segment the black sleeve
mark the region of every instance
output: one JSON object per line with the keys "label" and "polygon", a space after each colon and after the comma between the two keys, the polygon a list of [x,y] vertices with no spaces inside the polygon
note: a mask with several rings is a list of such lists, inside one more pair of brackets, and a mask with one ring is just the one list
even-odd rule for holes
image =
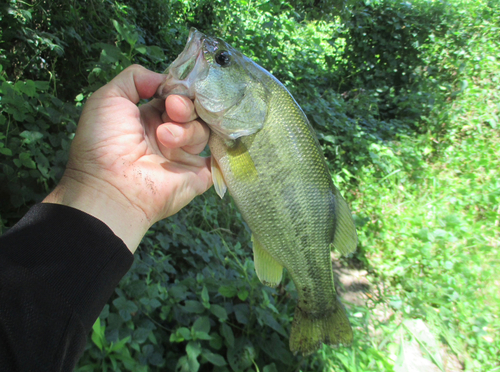
{"label": "black sleeve", "polygon": [[33,207],[18,223],[0,238],[0,371],[72,371],[84,350],[87,336],[100,312],[122,277],[129,269],[133,261],[133,256],[122,241],[101,221],[79,210],[57,204],[38,204]]}

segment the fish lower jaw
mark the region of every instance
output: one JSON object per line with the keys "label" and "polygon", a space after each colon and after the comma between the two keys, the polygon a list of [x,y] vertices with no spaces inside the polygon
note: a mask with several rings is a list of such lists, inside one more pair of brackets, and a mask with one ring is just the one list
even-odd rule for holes
{"label": "fish lower jaw", "polygon": [[184,96],[194,101],[195,95],[193,90],[182,81],[177,80],[172,78],[168,78],[165,82],[161,84],[157,91],[155,95],[156,98],[166,99],[169,95],[179,95]]}

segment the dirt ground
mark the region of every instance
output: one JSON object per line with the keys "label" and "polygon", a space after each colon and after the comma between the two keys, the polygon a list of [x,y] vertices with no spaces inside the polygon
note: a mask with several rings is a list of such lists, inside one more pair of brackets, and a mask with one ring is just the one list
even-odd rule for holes
{"label": "dirt ground", "polygon": [[[385,297],[383,293],[376,293],[381,290],[375,286],[370,282],[368,271],[356,264],[344,265],[338,260],[332,257],[335,283],[339,294],[347,305],[351,304],[355,306],[368,307],[371,299]],[[412,372],[441,372],[440,368],[424,357],[420,345],[415,341],[404,344],[405,362],[404,367],[399,371]],[[455,354],[444,343],[439,343],[439,347],[445,372],[459,372],[464,370],[462,365]],[[378,301],[377,305],[374,308],[372,303],[372,319],[382,322],[387,322],[395,312],[386,303]],[[376,338],[378,333],[372,324],[369,328],[371,334]],[[396,313],[391,321],[401,322]],[[394,340],[393,342],[400,344],[401,340]]]}

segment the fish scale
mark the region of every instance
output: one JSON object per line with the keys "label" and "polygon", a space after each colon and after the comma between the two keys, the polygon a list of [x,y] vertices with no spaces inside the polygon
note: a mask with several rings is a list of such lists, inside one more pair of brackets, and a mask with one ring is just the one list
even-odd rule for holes
{"label": "fish scale", "polygon": [[[288,271],[297,289],[299,299],[295,312],[290,338],[291,351],[309,354],[325,343],[332,345],[351,344],[352,332],[345,310],[336,297],[330,253],[333,246],[343,254],[353,252],[357,243],[355,228],[347,205],[333,184],[322,152],[313,130],[305,115],[285,87],[268,72],[220,39],[208,37],[194,29],[182,54],[170,65],[167,80],[159,90],[158,96],[165,97],[171,92],[184,93],[194,100],[197,112],[211,129],[209,144],[212,156],[212,173],[217,192],[223,197],[226,187],[252,232],[255,267],[260,280],[266,285],[277,286],[281,280],[283,268]],[[175,79],[177,68],[190,83]],[[186,73],[186,63],[195,72]],[[217,59],[218,53],[224,53],[224,57]],[[198,58],[203,52],[204,58]]]}

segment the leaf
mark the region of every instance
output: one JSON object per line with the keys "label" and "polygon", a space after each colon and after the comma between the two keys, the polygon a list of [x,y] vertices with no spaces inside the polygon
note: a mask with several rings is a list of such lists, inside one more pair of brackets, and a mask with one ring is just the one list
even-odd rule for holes
{"label": "leaf", "polygon": [[140,44],[136,44],[134,50],[142,54],[147,54],[148,50],[147,46]]}
{"label": "leaf", "polygon": [[234,345],[235,341],[233,332],[231,328],[228,324],[224,323],[223,323],[220,328],[220,332],[221,334],[224,338],[225,339],[228,346],[230,348],[234,347]]}
{"label": "leaf", "polygon": [[2,154],[8,156],[12,156],[12,152],[11,149],[7,148],[0,147],[0,154]]}
{"label": "leaf", "polygon": [[25,80],[27,81],[17,81],[14,86],[15,90],[21,93],[23,93],[30,97],[34,97],[36,94],[36,86],[34,81],[30,80]]}
{"label": "leaf", "polygon": [[210,305],[209,300],[210,300],[208,290],[204,285],[201,293],[202,303],[205,308],[210,308]]}
{"label": "leaf", "polygon": [[101,48],[100,62],[105,63],[109,63],[109,64],[117,62],[121,60],[123,56],[121,50],[117,47],[114,45],[102,43],[99,43],[95,45]]}
{"label": "leaf", "polygon": [[48,81],[35,81],[35,86],[37,90],[46,91],[50,89],[50,82]]}
{"label": "leaf", "polygon": [[193,339],[207,340],[211,340],[211,336],[207,333],[206,332],[196,331],[195,333],[194,331]]}
{"label": "leaf", "polygon": [[191,366],[189,360],[190,359],[186,356],[183,356],[178,360],[175,371],[176,370],[178,372],[191,372]]}
{"label": "leaf", "polygon": [[257,308],[256,310],[258,314],[258,317],[259,323],[264,324],[270,327],[285,337],[288,337],[288,335],[284,328],[277,321],[272,315],[272,314],[265,310],[261,308]]}
{"label": "leaf", "polygon": [[227,320],[228,319],[228,315],[226,309],[219,305],[214,305],[213,303],[210,308],[211,313],[216,316],[219,320],[221,322],[223,322]]}
{"label": "leaf", "polygon": [[189,359],[191,359],[196,360],[199,355],[200,355],[201,351],[201,347],[199,343],[198,342],[190,341],[186,346],[186,352],[187,354]]}
{"label": "leaf", "polygon": [[221,295],[225,297],[230,298],[234,297],[237,293],[237,291],[235,287],[233,286],[220,286],[218,291]]}
{"label": "leaf", "polygon": [[237,338],[234,348],[229,348],[227,355],[227,359],[232,369],[236,371],[244,370],[251,366],[256,356],[256,352],[255,349],[250,341],[243,337]]}
{"label": "leaf", "polygon": [[250,310],[248,305],[246,304],[239,304],[234,306],[234,310],[237,321],[242,324],[246,324],[248,323],[248,319],[250,315]]}
{"label": "leaf", "polygon": [[101,351],[103,350],[105,341],[104,334],[105,327],[101,325],[101,320],[98,318],[94,324],[93,327],[93,332],[91,338],[94,343]]}
{"label": "leaf", "polygon": [[223,343],[223,342],[222,338],[220,334],[216,332],[213,332],[210,334],[211,338],[209,344],[213,349],[218,350],[222,347]]}
{"label": "leaf", "polygon": [[183,308],[184,311],[191,313],[195,313],[199,314],[204,312],[205,311],[205,307],[198,301],[192,300],[187,300],[185,301],[185,305]]}
{"label": "leaf", "polygon": [[[280,337],[276,333],[272,333],[271,338],[266,342],[267,347],[263,348],[263,351],[273,359],[281,362],[287,365],[293,365],[293,357],[287,346],[281,341]],[[285,338],[288,339],[288,337]]]}
{"label": "leaf", "polygon": [[244,289],[241,289],[237,294],[238,298],[242,301],[245,301],[248,297],[249,293],[248,290]]}
{"label": "leaf", "polygon": [[272,364],[267,365],[263,368],[263,372],[278,372],[277,368],[275,364],[276,363],[272,363]]}
{"label": "leaf", "polygon": [[113,301],[113,304],[119,309],[119,313],[123,320],[127,321],[131,319],[131,313],[135,313],[138,309],[134,302],[127,300],[123,297],[119,297]]}
{"label": "leaf", "polygon": [[211,363],[219,367],[221,367],[227,365],[227,363],[224,357],[218,354],[213,353],[208,350],[204,349],[202,353],[203,357],[204,357]]}
{"label": "leaf", "polygon": [[208,334],[210,331],[210,321],[208,316],[202,316],[204,317],[199,317],[194,323],[192,327],[192,330],[196,332],[203,332]]}
{"label": "leaf", "polygon": [[191,330],[185,327],[181,327],[176,330],[176,332],[171,334],[170,337],[170,342],[175,342],[179,343],[184,341],[185,340],[191,340]]}
{"label": "leaf", "polygon": [[30,169],[36,169],[36,164],[31,158],[31,154],[27,152],[22,152],[24,153],[20,153],[19,156],[20,164]]}
{"label": "leaf", "polygon": [[117,351],[123,348],[124,348],[125,344],[130,340],[130,336],[127,336],[127,337],[123,339],[116,343],[112,344],[109,350],[110,352]]}
{"label": "leaf", "polygon": [[112,20],[113,24],[115,28],[120,35],[127,43],[133,47],[134,47],[137,42],[139,39],[139,35],[132,25],[124,24],[123,25],[119,24],[116,20]]}
{"label": "leaf", "polygon": [[148,56],[152,59],[158,61],[163,61],[165,58],[164,52],[162,51],[164,50],[157,46],[148,46],[147,49]]}
{"label": "leaf", "polygon": [[24,138],[26,140],[22,141],[29,144],[36,142],[41,139],[43,138],[43,134],[37,131],[22,131],[24,132],[20,133],[20,137]]}
{"label": "leaf", "polygon": [[133,336],[134,341],[141,343],[145,342],[148,338],[148,337],[152,330],[140,327],[134,331]]}
{"label": "leaf", "polygon": [[136,312],[138,309],[134,302],[127,299],[123,297],[119,297],[113,301],[113,304],[120,310],[125,310],[131,312]]}

